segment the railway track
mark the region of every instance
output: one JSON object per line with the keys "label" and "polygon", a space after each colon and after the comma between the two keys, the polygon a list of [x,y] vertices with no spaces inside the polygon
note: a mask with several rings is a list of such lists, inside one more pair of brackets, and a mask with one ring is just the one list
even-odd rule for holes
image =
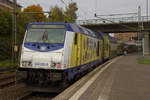
{"label": "railway track", "polygon": [[10,86],[15,85],[16,80],[15,76],[16,78],[16,72],[13,72],[9,73],[0,75],[0,89],[2,89]]}
{"label": "railway track", "polygon": [[29,93],[29,92],[25,86],[23,85],[25,84],[17,84],[15,85],[14,85],[10,87],[0,90],[0,100],[18,100],[18,98],[25,94]]}
{"label": "railway track", "polygon": [[35,91],[35,93],[28,90],[24,84],[17,84],[11,87],[5,88],[7,89],[0,90],[0,100],[52,100],[54,97],[58,95],[59,94],[49,93],[36,93]]}
{"label": "railway track", "polygon": [[16,100],[51,100],[56,96],[59,94],[51,93],[45,93],[31,92],[27,92],[29,93],[25,94],[21,97]]}
{"label": "railway track", "polygon": [[28,91],[28,90],[25,86],[24,84],[20,83],[16,84],[16,81],[19,80],[19,79],[16,80],[16,68],[11,68],[9,69],[0,69],[0,100],[50,100],[56,96],[58,94],[51,94],[35,93]]}
{"label": "railway track", "polygon": [[15,85],[16,81],[16,74],[15,70],[16,72],[16,67],[12,67],[10,68],[0,69],[0,89],[3,89],[7,87]]}

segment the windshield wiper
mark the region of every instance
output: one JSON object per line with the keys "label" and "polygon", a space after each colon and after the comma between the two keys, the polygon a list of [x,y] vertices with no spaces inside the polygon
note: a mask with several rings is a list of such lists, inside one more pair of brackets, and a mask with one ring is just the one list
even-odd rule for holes
{"label": "windshield wiper", "polygon": [[44,43],[45,43],[48,37],[47,33],[47,29],[46,28],[43,34],[43,38],[42,39]]}

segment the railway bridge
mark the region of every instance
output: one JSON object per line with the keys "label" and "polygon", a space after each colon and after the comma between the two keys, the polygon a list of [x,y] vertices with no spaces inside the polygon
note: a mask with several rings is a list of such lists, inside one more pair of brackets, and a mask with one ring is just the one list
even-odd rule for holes
{"label": "railway bridge", "polygon": [[83,20],[77,20],[76,23],[83,26],[91,29],[94,30],[100,31],[106,33],[117,33],[134,32],[138,32],[138,36],[141,37],[141,36],[144,37],[144,54],[146,55],[150,55],[150,17],[144,16],[141,17],[141,21],[140,22],[137,16],[135,17],[130,17],[114,18],[106,18],[108,19],[102,18],[93,19]]}

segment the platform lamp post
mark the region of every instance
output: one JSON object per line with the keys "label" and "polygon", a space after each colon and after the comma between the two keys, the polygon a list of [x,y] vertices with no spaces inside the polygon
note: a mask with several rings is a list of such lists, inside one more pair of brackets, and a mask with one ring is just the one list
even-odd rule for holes
{"label": "platform lamp post", "polygon": [[141,47],[141,43],[142,45],[141,41],[141,37],[142,29],[141,30],[142,26],[141,15],[141,8],[142,7],[138,6],[138,53],[140,53]]}
{"label": "platform lamp post", "polygon": [[17,54],[18,50],[17,41],[17,25],[16,21],[17,13],[16,8],[17,10],[16,1],[17,0],[13,0],[13,8],[12,21],[12,61],[15,62],[17,61]]}
{"label": "platform lamp post", "polygon": [[148,7],[149,9],[148,4],[149,3],[148,0],[146,0],[146,10],[147,22],[148,20]]}

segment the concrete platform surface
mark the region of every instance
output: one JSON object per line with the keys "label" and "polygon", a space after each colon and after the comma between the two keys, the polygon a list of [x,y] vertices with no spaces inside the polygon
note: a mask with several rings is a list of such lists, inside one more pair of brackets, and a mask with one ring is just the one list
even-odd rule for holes
{"label": "concrete platform surface", "polygon": [[[84,93],[78,97],[75,97],[79,100],[150,100],[150,65],[148,65],[138,64],[137,59],[137,58],[142,57],[135,54],[130,54],[126,56],[123,56],[118,60],[113,63],[96,78],[92,84],[88,87],[87,88]],[[80,92],[80,90],[75,93],[81,94],[79,93],[83,91],[81,90]],[[72,99],[73,98],[69,99],[72,100]]]}

